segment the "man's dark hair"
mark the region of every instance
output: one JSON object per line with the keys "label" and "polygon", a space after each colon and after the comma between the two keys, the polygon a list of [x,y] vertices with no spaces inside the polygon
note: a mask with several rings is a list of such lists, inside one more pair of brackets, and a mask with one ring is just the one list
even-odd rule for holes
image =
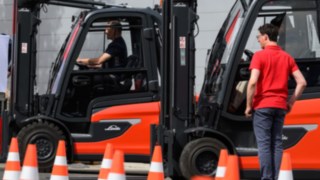
{"label": "man's dark hair", "polygon": [[278,27],[271,24],[265,24],[261,26],[260,25],[259,29],[258,29],[261,34],[262,35],[266,35],[264,34],[268,35],[269,39],[272,41],[277,42],[278,32]]}
{"label": "man's dark hair", "polygon": [[114,20],[110,22],[110,26],[118,31],[120,31],[121,33],[122,29],[122,26],[120,22],[116,20]]}

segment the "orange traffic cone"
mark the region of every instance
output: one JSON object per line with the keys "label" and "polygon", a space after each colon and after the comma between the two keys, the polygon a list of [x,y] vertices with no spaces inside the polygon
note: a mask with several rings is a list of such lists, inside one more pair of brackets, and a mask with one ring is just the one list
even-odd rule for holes
{"label": "orange traffic cone", "polygon": [[3,180],[18,180],[20,176],[21,167],[20,166],[20,159],[19,154],[18,143],[17,138],[13,137],[11,140],[11,142],[9,152],[7,157],[7,161],[5,167],[4,175],[3,176]]}
{"label": "orange traffic cone", "polygon": [[37,154],[36,145],[34,144],[29,144],[27,147],[27,149],[24,157],[24,161],[21,174],[20,176],[20,180],[39,180],[38,163],[37,158]]}
{"label": "orange traffic cone", "polygon": [[281,166],[279,174],[278,180],[293,180],[293,177],[292,168],[290,154],[288,153],[283,153],[282,162],[281,161]]}
{"label": "orange traffic cone", "polygon": [[193,180],[214,180],[214,178],[209,176],[202,176],[198,175],[200,176],[194,176],[190,179]]}
{"label": "orange traffic cone", "polygon": [[216,175],[215,180],[223,180],[223,179],[225,176],[226,169],[227,165],[228,155],[228,151],[225,149],[221,149],[219,159]]}
{"label": "orange traffic cone", "polygon": [[226,173],[224,179],[225,180],[240,180],[240,176],[239,167],[238,157],[235,155],[229,155],[228,158]]}
{"label": "orange traffic cone", "polygon": [[65,141],[64,140],[60,140],[58,144],[58,146],[55,159],[53,168],[50,180],[67,180],[69,179],[68,174],[67,158],[66,157]]}
{"label": "orange traffic cone", "polygon": [[161,147],[162,146],[156,145],[153,153],[152,160],[149,171],[147,180],[164,180],[163,164],[162,161],[162,152]]}
{"label": "orange traffic cone", "polygon": [[124,153],[122,151],[118,150],[116,150],[113,157],[112,162],[111,170],[110,171],[107,180],[126,180],[124,166]]}
{"label": "orange traffic cone", "polygon": [[105,151],[103,160],[101,166],[98,178],[98,180],[106,180],[110,171],[110,170],[112,163],[112,157],[114,153],[113,145],[109,143],[107,143]]}

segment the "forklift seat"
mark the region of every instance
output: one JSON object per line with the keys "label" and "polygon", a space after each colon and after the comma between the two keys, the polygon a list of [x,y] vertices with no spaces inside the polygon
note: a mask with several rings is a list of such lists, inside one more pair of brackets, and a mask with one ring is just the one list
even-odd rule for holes
{"label": "forklift seat", "polygon": [[[93,91],[96,97],[99,96],[103,96],[107,94],[116,94],[120,93],[129,92],[132,85],[132,80],[133,76],[132,73],[128,72],[127,73],[117,74],[111,74],[103,75],[102,79],[100,75],[100,78],[99,83],[93,86]],[[131,55],[127,57],[127,60],[125,68],[126,69],[130,69],[138,67],[140,63],[139,64],[139,59],[136,55]]]}

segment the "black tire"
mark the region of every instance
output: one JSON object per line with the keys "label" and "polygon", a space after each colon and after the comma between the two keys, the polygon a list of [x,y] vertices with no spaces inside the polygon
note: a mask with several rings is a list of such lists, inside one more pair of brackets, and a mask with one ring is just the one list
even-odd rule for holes
{"label": "black tire", "polygon": [[57,126],[55,124],[44,121],[36,121],[38,122],[33,122],[27,125],[20,130],[17,136],[19,144],[19,148],[20,154],[21,159],[24,159],[24,155],[28,144],[36,144],[37,148],[38,162],[39,172],[51,172],[52,167],[54,162],[55,155],[59,139],[60,140],[64,140],[66,139],[61,129]]}
{"label": "black tire", "polygon": [[184,147],[180,157],[180,163],[179,161],[180,169],[182,174],[186,179],[190,179],[191,177],[195,175],[202,174],[213,176],[216,174],[216,171],[218,163],[220,151],[222,149],[226,149],[226,146],[220,141],[216,139],[212,138],[199,138],[201,139],[197,139],[190,142]]}

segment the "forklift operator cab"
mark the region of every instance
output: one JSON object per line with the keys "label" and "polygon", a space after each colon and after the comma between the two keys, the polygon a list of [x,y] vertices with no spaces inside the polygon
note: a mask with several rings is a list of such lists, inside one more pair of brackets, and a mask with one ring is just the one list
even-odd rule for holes
{"label": "forklift operator cab", "polygon": [[[122,36],[126,44],[129,56],[126,58],[124,66],[114,67],[108,67],[108,61],[105,62],[106,66],[102,68],[93,68],[91,69],[81,65],[75,64],[69,79],[67,90],[62,109],[63,113],[67,116],[69,115],[82,117],[86,115],[87,109],[90,102],[95,99],[100,97],[126,93],[130,94],[131,93],[146,92],[146,71],[140,71],[144,67],[143,60],[143,56],[141,48],[141,37],[142,23],[140,18],[134,17],[116,17],[122,25]],[[107,47],[111,42],[111,40],[106,39],[105,30],[110,20],[103,18],[102,19],[98,19],[91,24],[80,53],[79,57],[86,57],[93,58],[98,56],[104,52]]]}
{"label": "forklift operator cab", "polygon": [[[258,32],[258,28],[265,23],[269,23],[277,25],[279,29],[278,45],[292,56],[296,60],[308,83],[308,86],[319,86],[319,72],[316,71],[319,67],[318,63],[312,62],[307,63],[305,59],[311,60],[316,58],[319,44],[317,22],[314,21],[317,19],[315,9],[313,12],[308,10],[302,11],[287,10],[285,11],[279,10],[272,13],[261,14],[255,21],[250,35],[245,47],[246,50],[255,52],[261,49],[255,37]],[[245,91],[246,87],[242,86],[239,89],[239,84],[242,85],[246,83],[248,79],[244,74],[249,74],[243,66],[238,70],[238,81],[234,90],[234,95],[233,100],[237,99],[246,100],[243,98],[239,98],[240,95],[245,96]],[[251,57],[244,53],[241,64],[249,64]],[[289,89],[293,90],[295,86],[294,80],[291,78],[288,83],[289,85]],[[242,104],[242,109],[236,109],[234,113],[243,114],[245,104]],[[273,21],[276,19],[280,19],[277,24]]]}
{"label": "forklift operator cab", "polygon": [[[320,82],[318,80],[320,74],[316,71],[319,67],[318,63],[312,62],[310,60],[316,58],[317,47],[319,46],[316,10],[310,10],[306,9],[302,11],[294,10],[279,10],[268,13],[267,10],[273,9],[276,5],[265,5],[256,19],[247,41],[245,45],[245,49],[237,71],[237,75],[229,105],[229,112],[235,114],[242,115],[245,108],[246,85],[250,74],[247,68],[254,52],[262,49],[257,41],[256,36],[258,33],[258,28],[267,22],[275,25],[279,27],[278,45],[292,56],[296,61],[304,75],[308,83],[308,86],[318,86]],[[295,88],[295,81],[290,77],[288,88],[292,90]],[[285,4],[283,2],[281,5],[285,8]],[[308,63],[304,62],[308,59]],[[286,6],[289,7],[290,3]]]}

